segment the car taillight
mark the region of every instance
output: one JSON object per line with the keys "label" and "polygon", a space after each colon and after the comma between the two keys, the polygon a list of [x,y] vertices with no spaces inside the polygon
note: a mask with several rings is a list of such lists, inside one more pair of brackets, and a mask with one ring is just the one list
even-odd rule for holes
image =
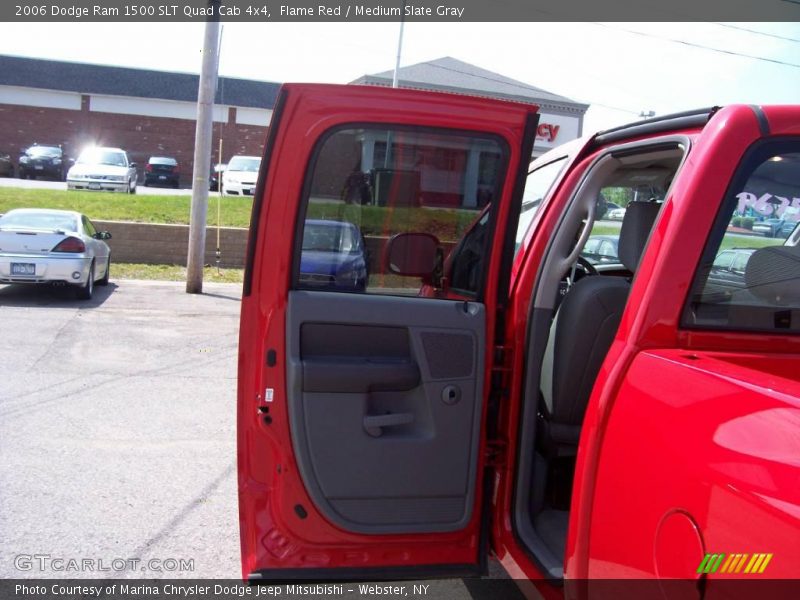
{"label": "car taillight", "polygon": [[152,165],[148,163],[145,168],[146,171],[148,172],[152,172]]}
{"label": "car taillight", "polygon": [[67,237],[54,247],[50,252],[59,252],[80,253],[85,252],[86,248],[84,242],[78,238],[74,237]]}

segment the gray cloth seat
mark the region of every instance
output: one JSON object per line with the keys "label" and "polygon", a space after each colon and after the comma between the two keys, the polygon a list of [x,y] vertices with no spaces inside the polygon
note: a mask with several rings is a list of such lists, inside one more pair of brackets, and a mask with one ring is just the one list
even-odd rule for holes
{"label": "gray cloth seat", "polygon": [[[569,456],[576,452],[582,423],[594,382],[617,331],[630,289],[630,282],[627,278],[611,276],[592,276],[581,279],[574,284],[564,298],[552,323],[543,365],[541,381],[542,403],[540,411],[540,445],[549,456]],[[661,205],[654,202],[634,202],[628,206],[621,228],[618,246],[620,261],[631,273],[635,272]]]}

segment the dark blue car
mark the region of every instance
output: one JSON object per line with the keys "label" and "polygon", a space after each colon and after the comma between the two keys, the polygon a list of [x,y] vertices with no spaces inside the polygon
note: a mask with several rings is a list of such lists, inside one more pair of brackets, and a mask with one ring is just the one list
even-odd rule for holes
{"label": "dark blue car", "polygon": [[347,221],[315,220],[306,220],[303,237],[299,279],[300,287],[306,288],[364,292],[366,289],[368,278],[368,261],[365,241],[358,227]]}

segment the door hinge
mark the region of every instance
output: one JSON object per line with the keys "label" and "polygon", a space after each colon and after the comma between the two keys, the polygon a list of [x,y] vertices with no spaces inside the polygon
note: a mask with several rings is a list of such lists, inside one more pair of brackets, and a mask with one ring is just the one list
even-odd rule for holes
{"label": "door hinge", "polygon": [[488,440],[486,444],[485,457],[485,466],[496,467],[502,466],[506,464],[507,450],[508,446],[506,440],[498,439]]}
{"label": "door hinge", "polygon": [[511,382],[511,375],[513,367],[511,358],[513,353],[510,348],[506,346],[494,346],[494,359],[491,370],[491,378],[490,382],[491,390],[490,398],[495,402],[499,402],[508,396]]}

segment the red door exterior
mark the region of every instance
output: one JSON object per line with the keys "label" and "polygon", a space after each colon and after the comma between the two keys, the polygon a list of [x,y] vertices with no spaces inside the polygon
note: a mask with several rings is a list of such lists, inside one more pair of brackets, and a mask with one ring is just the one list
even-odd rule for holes
{"label": "red door exterior", "polygon": [[[377,577],[453,575],[476,570],[480,564],[482,495],[476,491],[470,520],[461,530],[436,533],[371,534],[357,533],[333,524],[317,509],[299,472],[287,407],[292,400],[286,378],[287,296],[291,287],[293,253],[306,173],[319,139],[339,125],[373,123],[401,127],[418,126],[432,129],[475,132],[501,139],[509,148],[487,272],[485,294],[486,340],[494,340],[496,297],[502,287],[503,255],[509,253],[503,232],[515,223],[513,199],[519,195],[535,129],[535,107],[483,99],[412,91],[352,86],[286,85],[281,91],[269,137],[254,206],[240,330],[238,408],[238,459],[242,572],[244,578],[260,572],[270,577],[331,579]],[[483,378],[489,381],[491,351],[479,360]],[[480,441],[478,490],[483,489],[482,480],[485,441]]]}

